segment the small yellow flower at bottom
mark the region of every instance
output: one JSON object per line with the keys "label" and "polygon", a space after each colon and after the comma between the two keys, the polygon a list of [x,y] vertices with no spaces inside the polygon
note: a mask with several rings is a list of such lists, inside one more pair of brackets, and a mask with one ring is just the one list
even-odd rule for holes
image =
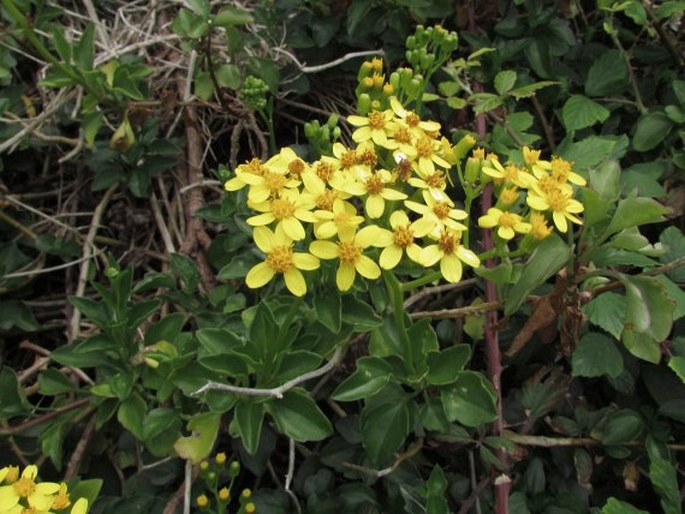
{"label": "small yellow flower at bottom", "polygon": [[67,485],[65,483],[61,483],[58,491],[54,497],[53,502],[51,508],[53,510],[62,510],[66,508],[71,504],[67,489]]}
{"label": "small yellow flower at bottom", "polygon": [[220,465],[223,465],[226,461],[227,460],[226,453],[224,452],[220,452],[216,454],[215,458],[215,462]]}
{"label": "small yellow flower at bottom", "polygon": [[463,270],[462,262],[476,268],[480,266],[480,260],[474,252],[461,245],[461,232],[447,229],[442,230],[436,244],[425,247],[422,251],[421,256],[421,261],[424,266],[431,266],[440,261],[440,272],[446,280],[451,283],[455,283],[460,281],[462,276]]}
{"label": "small yellow flower at bottom", "polygon": [[253,235],[256,244],[266,255],[266,259],[250,269],[246,277],[246,284],[251,288],[258,288],[263,286],[267,283],[277,274],[283,274],[286,286],[290,292],[296,296],[303,296],[306,292],[306,283],[300,270],[313,270],[319,268],[320,263],[318,258],[308,253],[294,252],[292,239],[287,236],[281,228],[277,227],[275,233],[266,227],[255,227]]}
{"label": "small yellow flower at bottom", "polygon": [[230,489],[226,487],[223,487],[223,488],[219,490],[218,495],[219,499],[224,502],[229,500],[230,496]]}
{"label": "small yellow flower at bottom", "polygon": [[254,503],[250,502],[245,505],[245,513],[248,514],[254,514],[256,511],[256,507]]}
{"label": "small yellow flower at bottom", "polygon": [[12,509],[19,504],[21,499],[25,498],[27,503],[37,511],[47,511],[51,508],[54,495],[60,490],[60,485],[56,483],[46,482],[36,483],[36,479],[38,472],[37,466],[33,465],[28,465],[23,471],[20,478],[10,485],[0,486],[0,512],[13,512]]}
{"label": "small yellow flower at bottom", "polygon": [[207,496],[203,494],[200,494],[196,499],[196,503],[198,507],[202,508],[206,508],[209,504],[209,500]]}
{"label": "small yellow flower at bottom", "polygon": [[509,240],[513,239],[516,233],[525,234],[531,232],[531,225],[523,221],[522,217],[517,214],[506,212],[496,208],[490,208],[487,213],[479,218],[478,223],[481,228],[493,228],[498,225],[497,235],[504,240]]}

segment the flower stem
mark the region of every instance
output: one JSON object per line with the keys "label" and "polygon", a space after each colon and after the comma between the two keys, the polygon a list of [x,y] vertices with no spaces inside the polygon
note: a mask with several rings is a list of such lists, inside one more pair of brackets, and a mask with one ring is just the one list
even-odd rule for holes
{"label": "flower stem", "polygon": [[437,271],[433,271],[417,279],[404,283],[400,285],[401,292],[408,292],[412,290],[416,289],[420,287],[434,282],[441,277],[441,272]]}
{"label": "flower stem", "polygon": [[384,271],[383,276],[390,299],[395,321],[402,345],[404,362],[409,375],[414,375],[416,371],[413,356],[412,346],[407,331],[407,327],[405,323],[404,308],[403,304],[404,298],[404,290],[402,285],[391,271]]}

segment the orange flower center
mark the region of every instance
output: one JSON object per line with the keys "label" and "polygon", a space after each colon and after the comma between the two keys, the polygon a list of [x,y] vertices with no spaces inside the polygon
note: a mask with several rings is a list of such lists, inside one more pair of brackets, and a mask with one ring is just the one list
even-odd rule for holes
{"label": "orange flower center", "polygon": [[406,248],[413,243],[414,237],[413,230],[407,225],[398,225],[394,230],[393,234],[394,244],[402,248]]}
{"label": "orange flower center", "polygon": [[445,231],[443,231],[440,236],[438,243],[439,248],[446,254],[452,254],[456,250],[458,246],[460,241],[460,237],[456,236],[452,233]]}
{"label": "orange flower center", "polygon": [[383,130],[385,126],[386,122],[385,117],[383,113],[378,111],[372,111],[369,115],[368,120],[369,118],[369,126],[374,130]]}
{"label": "orange flower center", "polygon": [[396,172],[398,177],[400,181],[406,181],[410,178],[412,173],[412,169],[411,162],[407,159],[400,159],[396,166],[394,171]]}
{"label": "orange flower center", "polygon": [[295,206],[289,199],[285,198],[276,198],[271,201],[271,211],[276,219],[281,220],[289,217],[293,215],[295,211]]}
{"label": "orange flower center", "polygon": [[445,189],[446,185],[445,179],[443,173],[437,172],[433,174],[428,176],[424,179],[427,185],[432,188],[439,189]]}
{"label": "orange flower center", "polygon": [[301,174],[305,168],[305,164],[302,159],[296,158],[288,164],[288,171],[293,175],[299,178]]}
{"label": "orange flower center", "polygon": [[14,489],[18,496],[23,497],[27,497],[31,495],[35,490],[35,483],[32,478],[24,477],[20,477],[13,485],[12,483]]}
{"label": "orange flower center", "polygon": [[405,121],[409,127],[416,127],[418,126],[420,122],[420,118],[419,117],[416,113],[412,112],[408,112],[405,118]]}
{"label": "orange flower center", "polygon": [[436,202],[432,209],[434,213],[438,219],[444,219],[448,217],[451,207],[447,202]]}
{"label": "orange flower center", "polygon": [[321,209],[331,211],[334,201],[337,197],[337,192],[333,190],[325,190],[316,197],[316,205]]}
{"label": "orange flower center", "polygon": [[354,264],[361,255],[361,247],[353,241],[338,241],[339,256],[341,263]]}
{"label": "orange flower center", "polygon": [[281,174],[271,172],[267,172],[264,176],[266,186],[270,191],[274,192],[278,192],[282,190],[285,186],[286,180],[285,176]]}
{"label": "orange flower center", "polygon": [[243,165],[246,172],[252,173],[256,175],[262,176],[267,173],[267,169],[263,165],[262,161],[258,158],[253,158],[248,162]]}
{"label": "orange flower center", "polygon": [[369,178],[366,182],[366,186],[368,194],[376,195],[381,193],[384,189],[385,185],[380,175],[376,173]]}
{"label": "orange flower center", "polygon": [[432,141],[427,138],[423,138],[416,143],[416,148],[418,157],[431,157],[433,154],[433,148]]}
{"label": "orange flower center", "polygon": [[357,156],[355,150],[347,149],[340,159],[342,169],[349,169],[357,163]]}
{"label": "orange flower center", "polygon": [[372,149],[366,149],[361,152],[361,154],[357,156],[358,162],[361,164],[367,165],[372,167],[376,165],[377,161],[377,157],[375,153]]}
{"label": "orange flower center", "polygon": [[512,228],[516,224],[518,220],[516,215],[511,213],[505,212],[499,217],[498,224],[502,227],[508,228]]}
{"label": "orange flower center", "polygon": [[558,189],[554,191],[550,191],[547,195],[547,200],[549,204],[552,211],[557,212],[561,212],[565,211],[568,201],[567,197],[562,190]]}
{"label": "orange flower center", "polygon": [[330,181],[333,175],[334,171],[333,167],[329,164],[324,162],[320,162],[316,165],[315,172],[319,178],[326,182]]}
{"label": "orange flower center", "polygon": [[400,128],[395,133],[393,137],[397,142],[405,144],[410,144],[411,142],[411,135],[408,129],[406,128]]}
{"label": "orange flower center", "polygon": [[269,251],[265,262],[277,273],[283,273],[290,269],[293,265],[293,252],[292,245],[275,246]]}

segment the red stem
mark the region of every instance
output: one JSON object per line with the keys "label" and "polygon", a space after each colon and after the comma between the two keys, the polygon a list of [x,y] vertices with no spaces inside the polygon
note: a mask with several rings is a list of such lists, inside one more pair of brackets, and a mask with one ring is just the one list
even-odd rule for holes
{"label": "red stem", "polygon": [[[497,311],[493,310],[486,313],[485,328],[484,332],[486,347],[486,354],[487,374],[495,389],[497,397],[497,418],[490,428],[495,435],[502,436],[504,425],[501,382],[502,366],[502,355],[500,350],[497,330],[498,316]],[[511,482],[508,475],[509,471],[509,460],[505,451],[497,450],[497,456],[502,466],[503,474],[495,480],[495,514],[508,514],[508,504]],[[492,184],[488,184],[484,189],[481,199],[481,210],[484,215],[492,205]],[[481,139],[485,138],[487,130],[486,113],[476,114],[476,130]],[[485,292],[486,302],[492,302],[497,301],[496,287],[494,282],[485,280]],[[482,235],[483,251],[487,252],[494,247],[491,229],[484,229]],[[475,8],[473,3],[469,3],[469,31],[476,34]],[[474,92],[482,92],[484,86],[480,83],[474,83]],[[485,261],[486,267],[491,268],[495,266],[495,262],[492,258]]]}

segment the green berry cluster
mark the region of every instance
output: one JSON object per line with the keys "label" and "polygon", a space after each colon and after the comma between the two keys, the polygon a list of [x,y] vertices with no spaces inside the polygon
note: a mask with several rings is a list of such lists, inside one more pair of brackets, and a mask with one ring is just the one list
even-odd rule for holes
{"label": "green berry cluster", "polygon": [[455,31],[449,31],[438,25],[426,28],[422,26],[418,26],[415,31],[414,35],[408,36],[406,42],[406,52],[405,56],[407,60],[412,66],[415,72],[425,75],[431,74],[440,66],[449,59],[458,46],[458,37]]}
{"label": "green berry cluster", "polygon": [[326,123],[322,124],[317,120],[305,123],[304,128],[305,135],[307,139],[317,155],[332,155],[332,145],[341,137],[341,130],[338,125],[339,119],[339,115],[334,113],[328,119]]}
{"label": "green berry cluster", "polygon": [[261,111],[265,109],[267,105],[267,93],[269,92],[269,88],[265,81],[255,76],[249,75],[245,79],[243,84],[239,91],[239,97],[244,104],[255,111]]}

